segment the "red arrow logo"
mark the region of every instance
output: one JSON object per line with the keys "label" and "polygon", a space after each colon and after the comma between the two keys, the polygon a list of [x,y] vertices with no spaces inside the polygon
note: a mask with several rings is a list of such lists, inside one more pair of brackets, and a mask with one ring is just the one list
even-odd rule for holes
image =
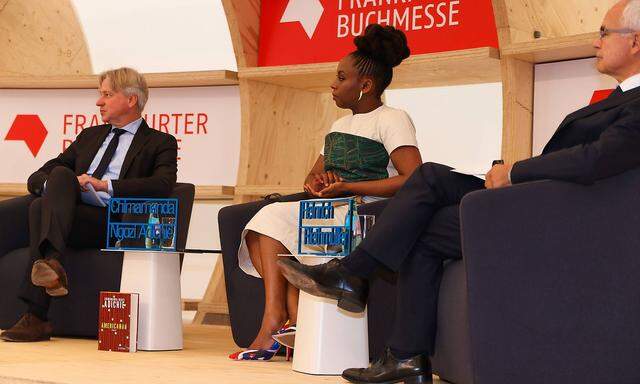
{"label": "red arrow logo", "polygon": [[17,115],[8,132],[5,138],[6,141],[24,141],[33,155],[35,157],[36,157],[48,133],[44,125],[38,115]]}

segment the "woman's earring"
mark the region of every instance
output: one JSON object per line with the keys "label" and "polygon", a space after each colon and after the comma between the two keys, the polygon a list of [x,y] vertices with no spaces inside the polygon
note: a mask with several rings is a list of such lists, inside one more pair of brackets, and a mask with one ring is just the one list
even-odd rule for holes
{"label": "woman's earring", "polygon": [[359,94],[358,102],[359,101],[362,99],[363,95],[363,91],[361,90]]}

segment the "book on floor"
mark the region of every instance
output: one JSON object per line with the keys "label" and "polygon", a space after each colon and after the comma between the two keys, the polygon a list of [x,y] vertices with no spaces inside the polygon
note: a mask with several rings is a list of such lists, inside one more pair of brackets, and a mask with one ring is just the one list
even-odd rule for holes
{"label": "book on floor", "polygon": [[138,311],[139,295],[136,293],[128,293],[100,291],[99,312],[98,350],[121,352],[136,352],[137,346]]}

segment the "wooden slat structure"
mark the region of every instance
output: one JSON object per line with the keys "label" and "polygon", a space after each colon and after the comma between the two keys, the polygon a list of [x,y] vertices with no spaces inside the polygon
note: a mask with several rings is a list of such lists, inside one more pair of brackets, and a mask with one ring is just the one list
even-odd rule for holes
{"label": "wooden slat structure", "polygon": [[[235,193],[235,187],[230,186],[204,185],[196,186],[195,196],[195,200],[199,202],[208,201],[226,201],[233,200]],[[23,183],[0,183],[0,199],[16,197],[28,194],[27,186]]]}
{"label": "wooden slat structure", "polygon": [[502,56],[513,58],[533,63],[543,63],[586,58],[595,56],[595,49],[592,44],[598,36],[598,32],[591,32],[578,35],[552,38],[528,42],[515,43],[507,46],[501,50]]}
{"label": "wooden slat structure", "polygon": [[[412,56],[404,61],[401,65],[394,69],[394,80],[389,89],[484,83],[500,82],[500,72],[499,53],[498,49],[488,47],[449,52],[418,55]],[[285,87],[320,92],[329,92],[329,86],[335,76],[337,62],[328,63],[246,68],[239,71],[239,79],[249,79]]]}
{"label": "wooden slat structure", "polygon": [[[224,70],[217,70],[215,71],[173,72],[169,73],[149,73],[144,75],[147,82],[150,88],[173,87],[221,86],[238,84],[238,77],[236,72]],[[98,80],[98,75],[75,75],[33,76],[21,75],[19,76],[0,76],[0,89],[88,89],[97,88]]]}

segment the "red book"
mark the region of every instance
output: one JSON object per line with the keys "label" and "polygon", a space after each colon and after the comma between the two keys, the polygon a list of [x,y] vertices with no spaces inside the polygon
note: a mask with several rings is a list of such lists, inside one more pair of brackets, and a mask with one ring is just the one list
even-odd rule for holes
{"label": "red book", "polygon": [[126,293],[101,291],[99,303],[99,316],[98,349],[106,351],[127,352],[136,352],[137,348],[137,336],[139,295],[135,293]]}

